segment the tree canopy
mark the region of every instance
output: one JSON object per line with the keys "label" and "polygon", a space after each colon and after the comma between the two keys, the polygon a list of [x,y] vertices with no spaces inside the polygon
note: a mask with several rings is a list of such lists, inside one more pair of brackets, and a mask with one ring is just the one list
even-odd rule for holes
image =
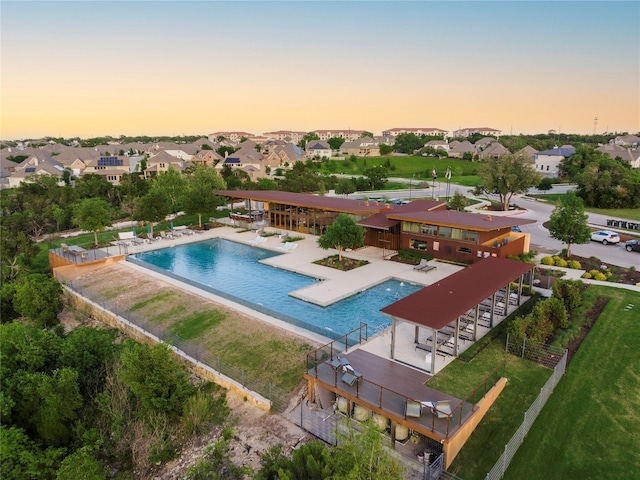
{"label": "tree canopy", "polygon": [[54,326],[59,323],[58,314],[63,310],[62,295],[62,288],[60,284],[56,279],[44,274],[30,274],[21,282],[16,285],[16,289],[15,296],[13,301],[15,310],[39,328],[45,328]]}
{"label": "tree canopy", "polygon": [[559,201],[551,215],[549,220],[548,227],[551,237],[561,241],[567,244],[567,256],[571,255],[571,245],[576,244],[588,243],[590,240],[591,229],[587,226],[588,217],[584,212],[583,201],[572,191],[568,191]]}
{"label": "tree canopy", "polygon": [[97,232],[102,230],[111,225],[111,208],[108,202],[100,198],[88,198],[83,200],[74,208],[73,221],[80,229],[94,232],[95,245],[98,245]]}
{"label": "tree canopy", "polygon": [[526,193],[530,188],[535,186],[539,183],[541,178],[540,174],[531,167],[526,156],[506,154],[497,158],[492,158],[485,161],[478,167],[478,174],[482,181],[482,189],[489,194],[497,195],[504,211],[507,211],[513,195],[517,194]]}
{"label": "tree canopy", "polygon": [[335,248],[338,252],[340,262],[342,259],[342,253],[345,248],[356,248],[362,246],[364,241],[364,228],[356,224],[355,220],[350,216],[346,214],[339,214],[331,225],[328,226],[325,233],[318,238],[317,242],[320,247],[326,250],[330,248]]}
{"label": "tree canopy", "polygon": [[222,200],[219,196],[215,194],[215,190],[222,190],[226,189],[226,184],[224,180],[213,167],[202,165],[197,165],[187,179],[187,186],[184,192],[182,200],[182,207],[187,214],[198,214],[198,225],[202,227],[202,217],[203,213],[212,211],[218,206],[222,204]]}

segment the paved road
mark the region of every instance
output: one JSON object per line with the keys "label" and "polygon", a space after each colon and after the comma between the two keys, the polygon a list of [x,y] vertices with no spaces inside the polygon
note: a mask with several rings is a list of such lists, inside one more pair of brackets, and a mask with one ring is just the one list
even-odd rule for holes
{"label": "paved road", "polygon": [[[541,253],[555,254],[567,246],[561,242],[550,237],[548,230],[542,225],[548,221],[554,206],[526,196],[516,196],[513,202],[527,211],[521,213],[522,218],[535,219],[536,223],[521,227],[522,231],[531,235],[531,248]],[[588,257],[594,256],[601,259],[603,263],[625,267],[633,266],[640,269],[640,254],[636,252],[627,252],[622,244],[605,246],[595,242],[571,246],[572,253],[579,256]],[[389,191],[357,192],[348,196],[349,198],[378,197],[390,199],[395,198],[406,200],[418,198],[432,198],[446,195],[446,183],[436,182],[435,188],[414,188],[415,180],[411,182],[411,188]],[[594,227],[605,229],[608,217],[587,212],[589,224]],[[471,196],[472,188],[451,184],[449,190],[451,196],[457,189],[466,195]],[[547,193],[563,193],[573,188],[571,185],[560,185],[555,187]],[[409,179],[389,178],[393,182],[409,184]],[[538,193],[536,189],[531,189],[530,194]],[[627,220],[622,217],[618,220]]]}

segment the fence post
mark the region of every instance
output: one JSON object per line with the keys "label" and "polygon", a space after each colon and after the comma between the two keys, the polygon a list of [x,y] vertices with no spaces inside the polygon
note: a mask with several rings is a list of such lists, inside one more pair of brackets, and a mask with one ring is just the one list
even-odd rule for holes
{"label": "fence post", "polygon": [[507,333],[505,348],[505,352],[509,353],[509,333]]}
{"label": "fence post", "polygon": [[503,464],[502,469],[501,478],[503,477],[506,471],[507,465],[508,467],[507,460],[507,449],[508,445],[505,445],[503,456]]}
{"label": "fence post", "polygon": [[525,358],[525,351],[526,341],[526,337],[523,337],[523,344],[522,349],[521,358]]}

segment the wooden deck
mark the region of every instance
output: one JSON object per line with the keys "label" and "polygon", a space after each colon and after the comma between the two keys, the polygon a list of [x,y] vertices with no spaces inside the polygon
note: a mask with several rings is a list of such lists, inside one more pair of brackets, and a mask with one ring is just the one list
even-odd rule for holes
{"label": "wooden deck", "polygon": [[[309,370],[305,376],[317,379],[320,387],[328,389],[357,403],[425,435],[438,440],[446,439],[455,433],[471,415],[473,406],[457,398],[425,385],[431,375],[360,349],[356,349],[345,355],[352,368],[361,375],[358,381],[352,383],[341,380],[344,374],[341,368],[334,368],[329,361],[318,364],[317,368]],[[442,400],[451,400],[452,415],[448,418],[438,418],[428,408],[423,408],[419,417],[406,416],[407,401],[420,402],[436,402]]]}

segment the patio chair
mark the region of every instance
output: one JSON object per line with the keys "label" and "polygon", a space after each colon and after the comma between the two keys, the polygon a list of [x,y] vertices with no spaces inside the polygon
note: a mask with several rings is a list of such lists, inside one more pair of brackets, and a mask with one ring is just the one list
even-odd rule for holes
{"label": "patio chair", "polygon": [[353,386],[362,376],[361,374],[352,369],[347,371],[342,375],[341,379],[342,381],[350,386]]}
{"label": "patio chair", "polygon": [[452,412],[451,407],[451,400],[443,400],[435,402],[435,409],[434,411],[438,419],[439,418],[449,418]]}
{"label": "patio chair", "polygon": [[421,403],[410,400],[407,400],[406,405],[406,412],[405,412],[407,417],[412,417],[419,418],[421,415]]}

